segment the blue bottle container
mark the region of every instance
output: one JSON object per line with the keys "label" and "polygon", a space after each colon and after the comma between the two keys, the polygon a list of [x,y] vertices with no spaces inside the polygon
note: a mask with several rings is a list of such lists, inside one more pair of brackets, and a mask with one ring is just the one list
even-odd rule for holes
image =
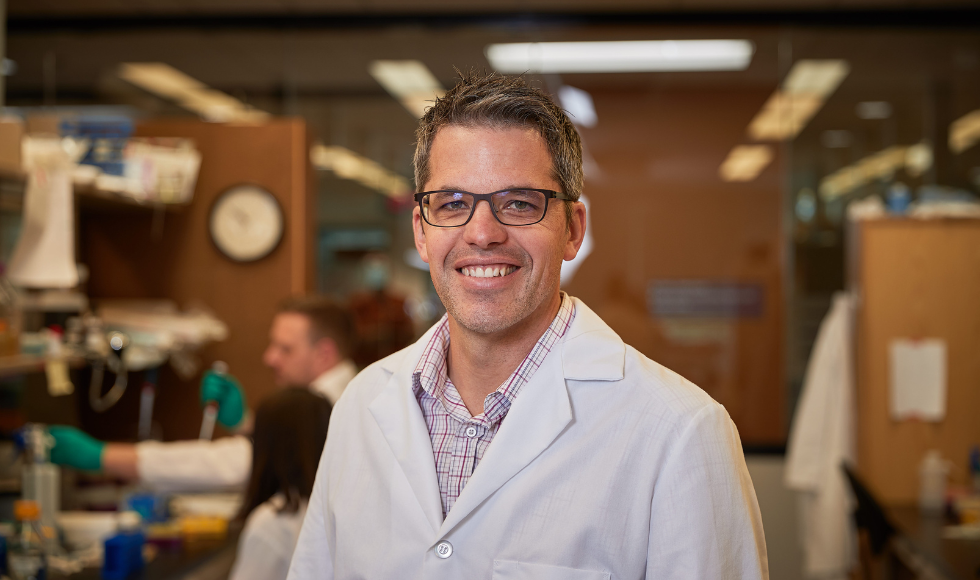
{"label": "blue bottle container", "polygon": [[136,512],[124,512],[120,515],[119,532],[105,541],[104,548],[104,559],[102,571],[102,580],[124,580],[142,570],[144,565],[143,554],[143,547],[145,543],[145,537],[140,528],[140,518]]}

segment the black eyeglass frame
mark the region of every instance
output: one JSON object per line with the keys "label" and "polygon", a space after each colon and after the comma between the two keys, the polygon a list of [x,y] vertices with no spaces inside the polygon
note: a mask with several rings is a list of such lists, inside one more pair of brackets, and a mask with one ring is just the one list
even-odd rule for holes
{"label": "black eyeglass frame", "polygon": [[[495,219],[501,224],[510,227],[520,227],[534,225],[541,222],[547,214],[550,199],[558,199],[564,201],[575,201],[572,197],[564,193],[546,189],[530,188],[509,188],[483,194],[474,193],[458,190],[435,190],[416,193],[413,198],[419,203],[420,214],[424,221],[431,226],[444,228],[463,227],[472,219],[479,201],[483,200],[487,202]],[[545,195],[545,205],[541,217],[537,221],[525,224],[508,224],[502,221],[496,212],[492,199],[494,195],[511,191],[532,191],[541,193]],[[430,222],[423,207],[423,200],[426,195],[438,193],[454,193],[472,195],[474,200],[469,216],[463,223],[456,225],[437,225]]]}

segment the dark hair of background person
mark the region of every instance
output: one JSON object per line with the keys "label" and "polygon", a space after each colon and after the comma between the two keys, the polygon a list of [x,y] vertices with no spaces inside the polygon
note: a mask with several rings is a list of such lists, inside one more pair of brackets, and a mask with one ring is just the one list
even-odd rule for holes
{"label": "dark hair of background person", "polygon": [[350,357],[355,339],[355,329],[351,314],[348,309],[330,298],[314,296],[315,297],[291,297],[281,303],[278,313],[296,313],[306,316],[311,322],[311,343],[324,338],[329,338],[335,343],[342,358]]}
{"label": "dark hair of background person", "polygon": [[241,509],[237,517],[243,521],[256,507],[280,492],[285,498],[285,503],[280,512],[295,513],[299,508],[301,501],[309,498],[312,492],[318,465],[327,434],[331,405],[326,399],[306,389],[286,388],[266,398],[256,411],[254,425],[252,467]]}
{"label": "dark hair of background person", "polygon": [[[429,158],[432,143],[439,129],[445,126],[483,127],[496,128],[526,127],[535,129],[547,143],[552,159],[552,174],[564,193],[576,200],[581,196],[584,180],[581,139],[576,129],[563,110],[544,92],[529,85],[524,77],[510,77],[492,73],[488,75],[472,70],[467,73],[459,73],[460,81],[424,113],[416,133],[417,141],[414,163],[416,187],[421,191],[430,177]],[[571,220],[571,207],[566,203],[566,216]]]}

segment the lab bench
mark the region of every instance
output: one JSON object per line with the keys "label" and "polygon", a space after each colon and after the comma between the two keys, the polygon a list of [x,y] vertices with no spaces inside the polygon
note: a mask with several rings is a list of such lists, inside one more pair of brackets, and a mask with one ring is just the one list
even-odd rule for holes
{"label": "lab bench", "polygon": [[[165,549],[159,550],[153,559],[147,562],[143,571],[130,577],[133,580],[215,580],[227,578],[236,556],[239,532],[230,530],[228,536],[224,540],[197,541],[192,549],[184,548],[171,550]],[[51,573],[46,577],[50,580],[101,580],[101,572],[99,568],[87,568],[79,572],[68,576]]]}

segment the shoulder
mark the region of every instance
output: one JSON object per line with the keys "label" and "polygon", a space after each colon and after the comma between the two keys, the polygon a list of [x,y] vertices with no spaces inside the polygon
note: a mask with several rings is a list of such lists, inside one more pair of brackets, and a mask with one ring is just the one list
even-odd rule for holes
{"label": "shoulder", "polygon": [[444,318],[430,328],[414,343],[364,368],[348,385],[344,394],[338,402],[338,406],[361,406],[374,399],[387,383],[393,374],[410,375],[421,357],[423,350],[443,322]]}
{"label": "shoulder", "polygon": [[306,506],[305,501],[296,512],[280,512],[281,498],[276,496],[271,499],[257,506],[247,518],[242,533],[242,541],[244,545],[259,544],[272,549],[278,553],[291,553],[297,539],[305,512]]}
{"label": "shoulder", "polygon": [[646,408],[656,421],[669,420],[679,427],[690,422],[700,413],[706,412],[727,414],[722,406],[696,385],[668,368],[652,360],[622,340],[600,317],[579,300],[575,298],[576,316],[566,336],[563,351],[563,363],[566,379],[590,383],[601,390],[603,398],[632,409]]}

